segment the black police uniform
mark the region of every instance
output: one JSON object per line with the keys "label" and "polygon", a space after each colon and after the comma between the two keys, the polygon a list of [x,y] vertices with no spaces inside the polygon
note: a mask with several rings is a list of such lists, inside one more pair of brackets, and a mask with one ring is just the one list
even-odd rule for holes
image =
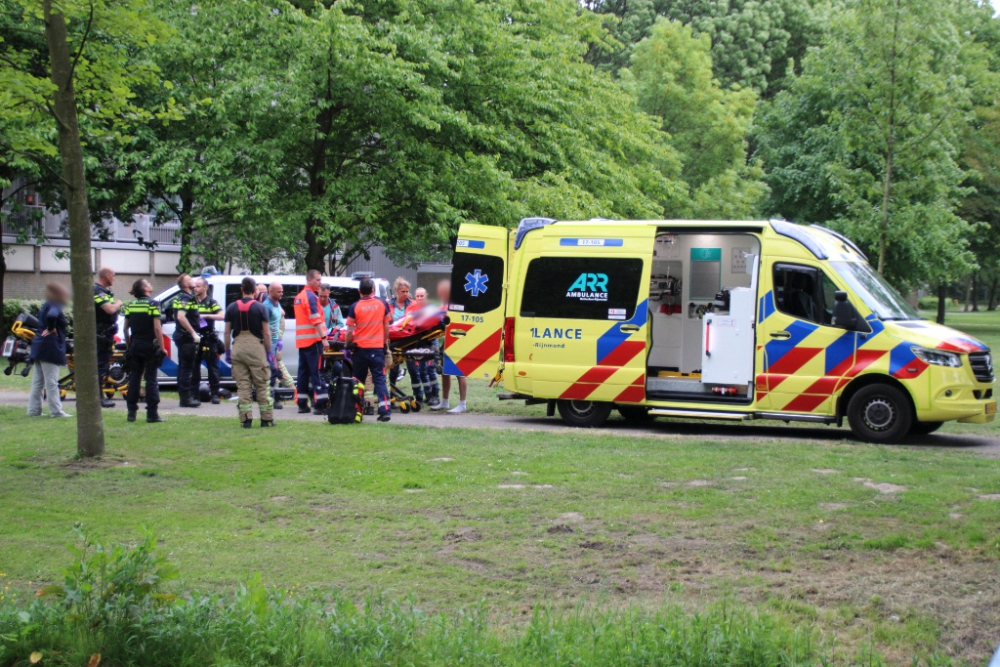
{"label": "black police uniform", "polygon": [[[178,321],[173,334],[173,339],[178,349],[178,363],[177,384],[182,406],[189,400],[193,404],[197,405],[197,384],[192,388],[192,381],[198,354],[194,340],[187,330]],[[197,300],[193,295],[182,291],[176,298],[173,304],[175,313],[184,312],[187,321],[197,332],[200,316]]]}
{"label": "black police uniform", "polygon": [[109,408],[115,404],[103,396],[103,387],[108,376],[115,343],[114,337],[118,330],[117,321],[117,313],[110,314],[104,311],[103,305],[114,303],[115,299],[113,292],[109,289],[99,284],[95,284],[93,289],[96,314],[97,359],[99,382],[102,392],[101,397],[102,405]]}
{"label": "black police uniform", "polygon": [[147,421],[158,420],[157,407],[160,399],[159,395],[157,373],[161,359],[161,342],[155,339],[154,321],[162,317],[160,306],[156,300],[144,297],[134,300],[125,306],[124,315],[130,334],[128,353],[129,381],[126,399],[127,406],[130,412],[137,411],[141,382],[145,378],[146,386],[145,398],[147,410]]}
{"label": "black police uniform", "polygon": [[202,316],[206,314],[216,314],[222,312],[221,307],[215,299],[206,294],[206,298],[198,303],[199,317],[199,322],[192,322],[202,339],[198,349],[192,376],[192,391],[198,392],[200,387],[202,361],[206,365],[211,397],[216,400],[220,393],[219,356],[219,340],[215,326],[215,320],[205,319],[202,327]]}

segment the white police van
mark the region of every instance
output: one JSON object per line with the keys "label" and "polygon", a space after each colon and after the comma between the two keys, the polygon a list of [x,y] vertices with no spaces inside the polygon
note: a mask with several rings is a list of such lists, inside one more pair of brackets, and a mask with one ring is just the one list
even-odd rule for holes
{"label": "white police van", "polygon": [[[298,357],[295,351],[295,325],[293,303],[296,296],[306,284],[305,275],[250,275],[259,284],[269,285],[273,282],[280,282],[284,289],[281,302],[286,316],[285,324],[283,361],[292,376],[296,377]],[[211,274],[203,276],[209,282],[210,295],[216,299],[223,310],[241,297],[241,283],[245,275],[229,275]],[[351,304],[359,299],[358,285],[362,277],[371,277],[366,274],[354,274],[350,277],[323,277],[323,283],[331,287],[331,297],[340,307],[345,316]],[[161,384],[168,385],[176,383],[178,351],[172,337],[177,322],[164,320],[163,325],[163,345],[168,354],[161,367],[159,374]],[[153,297],[160,303],[162,312],[170,312],[172,303],[181,292],[176,285]],[[374,278],[377,296],[384,299],[390,296],[390,286],[387,280]],[[221,379],[224,384],[232,384],[231,367],[220,357],[219,368]],[[218,321],[215,326],[221,341],[224,331],[224,322]],[[124,318],[119,316],[119,336],[123,336]],[[202,379],[206,380],[206,372],[202,370]]]}

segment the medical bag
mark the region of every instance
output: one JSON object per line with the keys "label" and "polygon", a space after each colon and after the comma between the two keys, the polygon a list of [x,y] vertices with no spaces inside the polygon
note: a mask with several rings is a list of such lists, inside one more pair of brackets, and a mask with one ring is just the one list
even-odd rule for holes
{"label": "medical bag", "polygon": [[363,420],[365,402],[364,401],[364,386],[352,377],[340,377],[335,380],[335,385],[331,394],[331,400],[327,415],[330,424],[346,424],[359,423]]}

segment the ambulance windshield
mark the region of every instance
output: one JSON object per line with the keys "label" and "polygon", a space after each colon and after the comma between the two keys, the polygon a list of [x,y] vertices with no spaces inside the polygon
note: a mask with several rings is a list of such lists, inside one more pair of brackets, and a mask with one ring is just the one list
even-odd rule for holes
{"label": "ambulance windshield", "polygon": [[872,311],[881,320],[911,320],[920,319],[919,315],[891,285],[865,262],[852,262],[832,261],[830,263],[841,277]]}

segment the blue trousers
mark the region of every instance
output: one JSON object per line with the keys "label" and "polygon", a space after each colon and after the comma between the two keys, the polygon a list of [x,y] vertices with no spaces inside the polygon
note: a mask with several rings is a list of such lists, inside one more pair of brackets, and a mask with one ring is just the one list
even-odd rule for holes
{"label": "blue trousers", "polygon": [[311,394],[314,407],[325,408],[328,402],[328,389],[321,372],[323,361],[323,349],[322,342],[318,342],[308,347],[299,349],[297,384],[298,402],[307,401]]}
{"label": "blue trousers", "polygon": [[364,383],[370,370],[372,376],[375,392],[378,399],[378,415],[387,415],[391,413],[391,408],[387,386],[385,365],[386,353],[383,348],[357,348],[352,353],[352,360],[354,377],[360,382]]}

